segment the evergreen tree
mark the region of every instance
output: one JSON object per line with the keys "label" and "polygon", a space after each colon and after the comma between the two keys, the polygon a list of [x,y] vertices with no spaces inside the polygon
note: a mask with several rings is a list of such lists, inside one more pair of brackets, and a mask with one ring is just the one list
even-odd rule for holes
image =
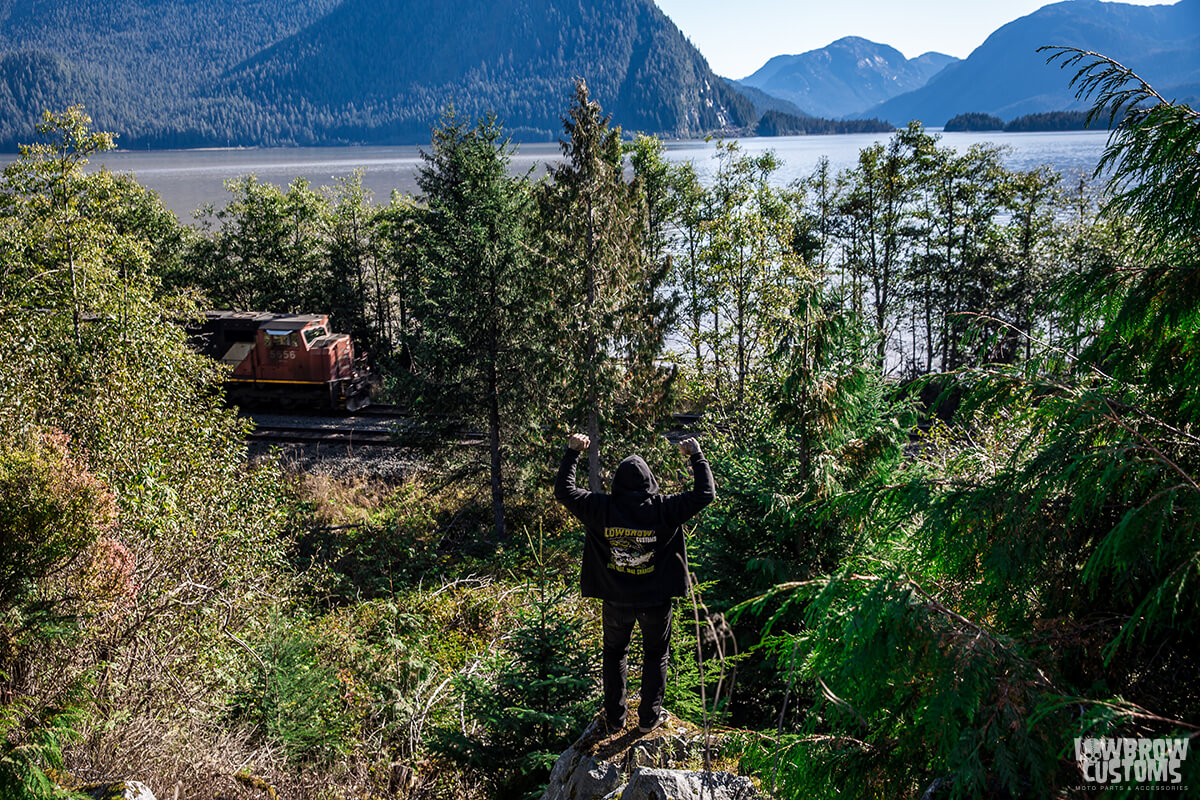
{"label": "evergreen tree", "polygon": [[374,353],[386,352],[384,333],[387,311],[384,291],[391,289],[385,283],[383,271],[372,246],[371,235],[375,210],[371,202],[370,193],[362,184],[362,170],[357,170],[349,176],[338,180],[327,205],[328,210],[324,217],[327,226],[326,243],[328,262],[327,275],[328,282],[322,293],[327,299],[320,310],[329,312],[333,329],[347,332],[362,351]]}
{"label": "evergreen tree", "polygon": [[704,371],[705,358],[703,347],[705,343],[704,322],[711,305],[707,283],[704,276],[705,224],[709,210],[710,199],[707,191],[701,183],[692,162],[684,162],[671,173],[671,188],[679,235],[673,254],[673,283],[680,288],[681,298],[679,311],[685,328],[681,333],[692,349],[694,371],[698,374]]}
{"label": "evergreen tree", "polygon": [[550,282],[529,254],[525,241],[530,219],[530,191],[526,180],[508,175],[511,150],[495,120],[487,118],[470,128],[450,115],[437,130],[418,178],[427,206],[418,243],[423,252],[422,291],[417,301],[420,324],[417,361],[423,382],[422,408],[468,420],[482,420],[487,426],[494,535],[499,539],[506,535],[504,462],[520,454],[519,436],[536,432],[534,412],[542,407],[546,382]]}
{"label": "evergreen tree", "polygon": [[383,270],[381,281],[386,290],[378,300],[380,308],[376,316],[382,326],[381,334],[389,349],[386,353],[388,370],[404,373],[412,369],[411,343],[416,325],[415,310],[420,292],[421,277],[427,270],[420,245],[424,211],[413,200],[394,191],[388,205],[376,210],[372,217],[371,243],[376,270]]}
{"label": "evergreen tree", "polygon": [[[1200,419],[1198,262],[1200,114],[1166,101],[1121,65],[1092,53],[1064,50],[1058,55],[1075,67],[1082,92],[1098,94],[1095,114],[1125,113],[1103,158],[1117,192],[1106,213],[1126,215],[1139,226],[1118,260],[1095,259],[1083,275],[1067,275],[1058,287],[1078,311],[1079,340],[1072,349],[1037,342],[1028,361],[960,370],[958,388],[966,398],[953,426],[934,427],[899,475],[837,500],[842,511],[861,521],[871,536],[829,576],[787,586],[789,599],[805,609],[805,629],[791,638],[799,648],[798,675],[812,687],[814,703],[798,737],[785,737],[788,791],[800,795],[834,785],[850,793],[919,794],[942,797],[1056,797],[1083,783],[1072,744],[1088,736],[1194,737],[1200,708],[1189,681],[1200,663],[1195,608],[1200,599],[1195,567],[1200,556],[1200,449],[1192,432]],[[1190,758],[1183,763],[1182,784],[1197,781],[1200,770]]]}
{"label": "evergreen tree", "polygon": [[328,306],[330,286],[326,240],[328,204],[304,179],[296,179],[284,191],[251,175],[225,183],[232,196],[230,202],[218,211],[209,206],[201,217],[203,227],[216,230],[199,240],[189,256],[190,282],[200,285],[215,307],[283,313],[310,313]]}
{"label": "evergreen tree", "polygon": [[769,368],[768,356],[780,336],[780,328],[804,278],[802,261],[795,247],[798,221],[788,191],[774,189],[768,181],[781,165],[772,151],[756,156],[742,153],[736,143],[718,144],[720,163],[710,194],[709,212],[703,224],[706,245],[703,255],[711,318],[708,334],[713,357],[710,374],[710,390],[727,418],[741,419],[742,410],[753,404],[758,382]]}
{"label": "evergreen tree", "polygon": [[537,562],[537,578],[525,586],[529,599],[519,614],[517,625],[485,659],[485,669],[459,678],[463,711],[470,725],[443,729],[434,747],[484,778],[499,799],[514,800],[539,796],[557,756],[577,737],[581,728],[594,712],[596,688],[594,658],[581,633],[585,623],[571,612],[567,599],[575,590],[551,580],[547,573],[540,539],[532,556]]}
{"label": "evergreen tree", "polygon": [[919,123],[912,123],[907,131],[891,138],[887,145],[876,144],[860,152],[857,169],[852,174],[852,189],[843,200],[842,213],[851,218],[855,241],[852,247],[852,269],[869,288],[869,315],[875,330],[877,362],[882,373],[886,368],[886,356],[895,332],[901,267],[908,242],[911,183],[908,162],[911,137],[919,131]]}
{"label": "evergreen tree", "polygon": [[[674,301],[664,301],[666,265],[647,206],[644,185],[626,183],[619,129],[611,128],[598,103],[590,100],[586,84],[580,79],[564,124],[566,138],[560,141],[564,162],[550,169],[551,183],[546,184],[540,198],[545,244],[544,256],[559,267],[555,311],[562,326],[558,350],[566,383],[568,424],[584,426],[592,442],[588,451],[589,485],[593,491],[601,490],[601,441],[614,449],[624,441],[651,447],[655,442],[652,435],[668,407],[668,373],[656,366],[673,316]],[[654,157],[646,150],[640,160],[649,168]],[[658,198],[660,180],[650,181]]]}

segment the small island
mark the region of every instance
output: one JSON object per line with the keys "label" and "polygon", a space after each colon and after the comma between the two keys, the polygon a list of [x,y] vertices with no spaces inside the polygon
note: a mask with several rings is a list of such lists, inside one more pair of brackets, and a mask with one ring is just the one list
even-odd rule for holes
{"label": "small island", "polygon": [[1006,123],[1001,118],[980,112],[973,112],[956,115],[945,123],[944,130],[948,132],[978,132],[993,131],[1016,132],[1038,132],[1084,130],[1107,127],[1096,121],[1089,125],[1088,113],[1083,111],[1054,111],[1036,113],[1020,116]]}
{"label": "small island", "polygon": [[889,123],[878,119],[852,120],[833,120],[806,116],[802,117],[774,110],[768,110],[762,115],[754,129],[757,136],[780,136],[861,133],[889,133],[897,129]]}

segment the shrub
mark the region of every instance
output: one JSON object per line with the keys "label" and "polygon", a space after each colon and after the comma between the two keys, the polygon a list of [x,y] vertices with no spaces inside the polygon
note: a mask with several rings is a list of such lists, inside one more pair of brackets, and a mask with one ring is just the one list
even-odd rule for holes
{"label": "shrub", "polygon": [[[122,573],[104,559],[117,556],[123,547],[111,539],[100,539],[115,519],[115,503],[109,490],[70,451],[66,435],[38,430],[0,443],[0,701],[0,792],[5,796],[54,797],[57,790],[45,771],[62,766],[62,747],[75,736],[87,705],[86,668],[76,663],[75,654],[83,627],[96,605],[124,595],[129,587],[119,581]],[[80,578],[91,578],[90,592],[78,591],[89,582]],[[95,558],[87,558],[96,543]]]}

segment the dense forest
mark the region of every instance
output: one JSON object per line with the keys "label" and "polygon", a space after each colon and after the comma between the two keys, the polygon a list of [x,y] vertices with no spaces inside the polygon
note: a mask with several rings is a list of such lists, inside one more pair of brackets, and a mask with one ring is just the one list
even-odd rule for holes
{"label": "dense forest", "polygon": [[776,136],[889,132],[895,130],[893,126],[880,120],[831,120],[790,114],[774,110],[769,110],[763,113],[753,131],[760,136]]}
{"label": "dense forest", "polygon": [[[444,115],[423,158],[419,196],[374,200],[354,178],[331,187],[232,181],[229,203],[185,227],[131,177],[83,169],[89,157],[112,146],[79,106],[47,115],[0,185],[0,790],[4,797],[65,797],[84,782],[136,775],[163,797],[537,798],[553,761],[597,712],[598,607],[577,594],[581,528],[552,499],[549,487],[568,432],[588,433],[587,482],[601,488],[624,455],[641,452],[670,491],[689,481],[663,435],[672,412],[697,412],[718,495],[687,532],[691,568],[700,582],[676,615],[667,706],[680,718],[726,737],[725,753],[766,797],[1055,798],[1093,793],[1076,757],[1085,737],[1194,739],[1199,728],[1200,445],[1200,113],[1164,100],[1120,65],[1088,53],[1060,51],[1097,116],[1119,118],[1101,164],[1105,185],[1043,169],[1012,171],[994,145],[955,152],[914,122],[837,174],[825,162],[804,179],[780,188],[778,158],[720,142],[718,170],[703,183],[691,165],[668,165],[655,137],[624,138],[580,81],[563,119],[562,160],[543,180],[509,173],[512,144],[495,118]],[[207,306],[326,312],[368,352],[386,396],[435,429],[449,418],[486,432],[485,445],[463,449],[426,436],[418,469],[401,481],[310,473],[247,456],[246,421],[221,404],[221,367],[191,353],[181,324]],[[1181,786],[1200,786],[1200,756],[1182,761]]]}
{"label": "dense forest", "polygon": [[999,131],[1005,129],[1005,122],[998,117],[978,112],[969,112],[954,116],[945,123],[944,130],[948,132],[963,131]]}

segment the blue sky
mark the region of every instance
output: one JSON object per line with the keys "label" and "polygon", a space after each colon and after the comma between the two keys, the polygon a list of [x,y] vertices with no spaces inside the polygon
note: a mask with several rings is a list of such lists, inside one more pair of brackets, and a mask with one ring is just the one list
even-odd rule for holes
{"label": "blue sky", "polygon": [[[934,50],[964,59],[997,28],[1048,3],[1038,0],[657,0],[658,5],[703,53],[717,74],[737,79],[748,76],[774,55],[799,53],[820,48],[841,37],[853,35],[893,46],[909,58]],[[1160,0],[1130,0],[1137,5],[1165,4]]]}

